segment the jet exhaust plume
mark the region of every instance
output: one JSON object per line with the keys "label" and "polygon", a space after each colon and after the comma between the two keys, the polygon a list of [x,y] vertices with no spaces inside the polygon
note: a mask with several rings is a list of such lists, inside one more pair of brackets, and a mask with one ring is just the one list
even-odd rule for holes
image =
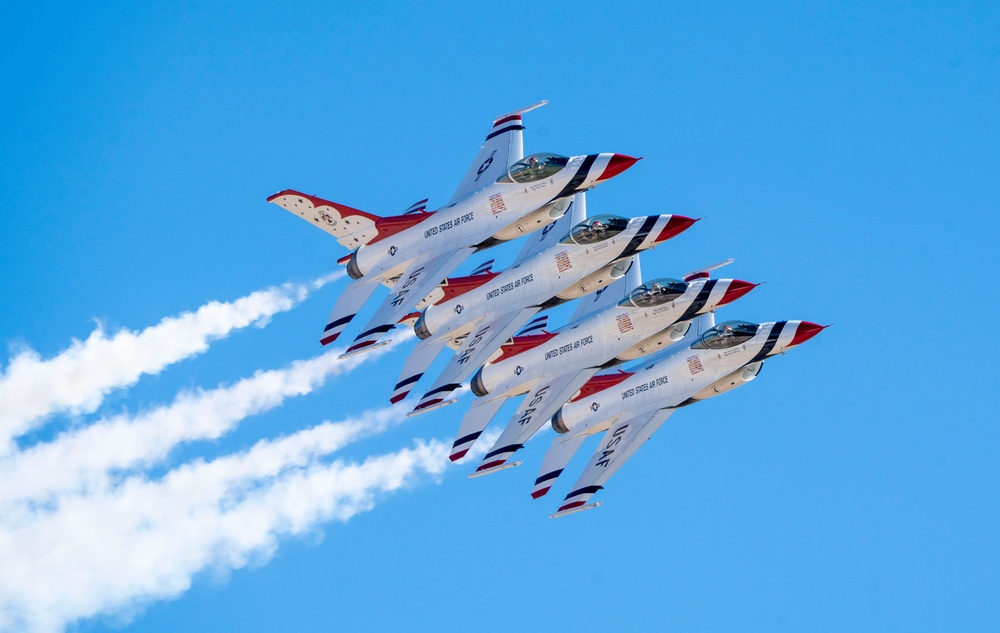
{"label": "jet exhaust plume", "polygon": [[231,302],[212,301],[191,312],[165,318],[158,323],[141,331],[123,330],[110,335],[99,325],[84,341],[74,340],[66,350],[49,359],[42,359],[37,352],[27,349],[13,357],[0,375],[0,455],[11,452],[15,438],[41,425],[48,416],[58,412],[87,413],[97,410],[106,395],[113,390],[133,385],[144,375],[156,375],[170,365],[205,351],[212,341],[222,339],[235,330],[254,325],[263,327],[274,314],[289,310],[305,299],[310,293],[343,276],[342,270],[304,284],[288,284],[257,291]]}

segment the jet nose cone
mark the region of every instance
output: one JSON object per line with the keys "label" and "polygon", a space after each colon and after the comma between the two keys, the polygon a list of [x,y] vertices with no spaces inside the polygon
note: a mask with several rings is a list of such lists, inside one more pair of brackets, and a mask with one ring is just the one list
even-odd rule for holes
{"label": "jet nose cone", "polygon": [[741,280],[732,280],[729,285],[722,299],[718,305],[720,306],[728,304],[745,295],[759,285],[749,282]]}
{"label": "jet nose cone", "polygon": [[674,214],[670,216],[670,219],[667,224],[662,230],[655,240],[655,243],[659,243],[675,237],[689,228],[699,220],[688,217]]}
{"label": "jet nose cone", "polygon": [[618,175],[628,169],[641,159],[622,154],[613,154],[603,172],[596,182],[601,182]]}
{"label": "jet nose cone", "polygon": [[812,338],[828,326],[824,326],[811,322],[801,321],[798,326],[794,337],[789,346],[792,346],[800,344]]}

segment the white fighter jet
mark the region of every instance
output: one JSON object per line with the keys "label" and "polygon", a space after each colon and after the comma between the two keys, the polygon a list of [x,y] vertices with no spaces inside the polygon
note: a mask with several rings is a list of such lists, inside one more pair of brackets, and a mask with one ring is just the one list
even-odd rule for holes
{"label": "white fighter jet", "polygon": [[623,172],[639,160],[626,155],[606,153],[567,157],[542,152],[523,159],[522,115],[548,102],[542,102],[496,119],[470,169],[447,205],[434,212],[426,211],[426,199],[415,204],[399,216],[383,217],[288,189],[267,199],[328,232],[353,252],[340,260],[353,280],[338,299],[320,341],[325,345],[334,342],[380,283],[391,287],[390,293],[344,355],[373,348],[378,340],[474,251],[522,236],[547,225],[566,212],[571,197]]}
{"label": "white fighter jet", "polygon": [[732,302],[750,292],[758,284],[732,279],[709,279],[708,271],[731,261],[685,275],[683,280],[660,278],[642,284],[637,257],[626,277],[605,288],[598,296],[583,298],[568,326],[555,333],[544,332],[515,337],[472,377],[471,389],[478,398],[463,419],[451,453],[452,461],[463,457],[506,401],[512,397],[527,393],[520,406],[472,476],[478,476],[516,465],[506,463],[551,417],[599,371],[655,352],[681,339],[695,317]]}
{"label": "white fighter jet", "polygon": [[[405,396],[442,349],[450,343],[458,351],[412,412],[423,412],[455,401],[445,399],[539,310],[584,296],[605,286],[626,273],[634,255],[679,234],[696,221],[680,215],[650,215],[629,220],[618,216],[602,215],[586,218],[584,193],[576,196],[569,212],[550,229],[531,236],[514,265],[473,290],[425,308],[413,327],[421,341],[407,359],[391,399],[395,403]],[[571,220],[577,223],[567,230]]]}
{"label": "white fighter jet", "polygon": [[782,321],[758,324],[741,321],[727,321],[715,326],[713,313],[697,317],[682,341],[633,371],[594,376],[572,401],[564,405],[552,418],[552,426],[559,435],[545,456],[532,492],[534,499],[543,496],[588,436],[604,431],[604,436],[587,466],[553,517],[595,507],[601,503],[586,505],[591,497],[678,408],[719,395],[750,382],[758,375],[765,360],[809,340],[826,327],[805,321]]}

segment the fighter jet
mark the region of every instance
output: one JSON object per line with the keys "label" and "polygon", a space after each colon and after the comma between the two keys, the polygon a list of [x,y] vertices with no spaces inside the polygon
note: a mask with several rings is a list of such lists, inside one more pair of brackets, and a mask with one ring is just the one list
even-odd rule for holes
{"label": "fighter jet", "polygon": [[742,321],[727,321],[715,326],[713,313],[698,316],[683,340],[633,371],[599,375],[591,379],[570,402],[564,405],[551,419],[552,427],[559,434],[546,454],[532,493],[535,499],[545,495],[586,437],[604,431],[604,436],[589,463],[553,517],[596,507],[601,503],[586,505],[592,496],[678,408],[719,395],[750,382],[758,375],[765,360],[805,342],[827,327],[805,321],[782,321],[759,324]]}
{"label": "fighter jet", "polygon": [[569,325],[555,333],[539,333],[516,337],[501,348],[500,353],[478,370],[471,380],[471,389],[478,398],[464,417],[452,450],[451,459],[456,461],[465,455],[496,413],[510,397],[528,394],[473,476],[494,472],[521,463],[507,464],[507,460],[548,421],[550,417],[599,371],[663,349],[684,336],[694,317],[732,302],[751,291],[758,284],[732,279],[710,279],[707,271],[732,261],[684,275],[684,280],[661,278],[642,284],[638,257],[626,276],[604,289],[599,296],[582,299]]}
{"label": "fighter jet", "polygon": [[[417,413],[455,402],[446,398],[524,324],[541,310],[594,292],[626,273],[634,255],[681,233],[696,221],[680,215],[652,215],[629,220],[620,216],[602,215],[586,218],[584,193],[576,196],[569,213],[550,230],[532,236],[513,266],[473,290],[425,308],[413,327],[421,341],[408,358],[391,399],[395,403],[404,397],[442,349],[450,342],[458,351],[412,412]],[[577,223],[567,230],[570,220]]]}
{"label": "fighter jet", "polygon": [[542,102],[497,118],[469,170],[445,208],[428,213],[424,199],[399,216],[382,217],[290,189],[280,192],[267,199],[328,232],[353,253],[341,259],[352,281],[338,299],[320,341],[325,345],[335,341],[380,283],[391,287],[390,293],[344,355],[370,349],[409,312],[473,252],[539,229],[565,214],[571,197],[625,171],[639,159],[625,155],[606,153],[567,157],[544,152],[523,158],[522,115],[548,102]]}

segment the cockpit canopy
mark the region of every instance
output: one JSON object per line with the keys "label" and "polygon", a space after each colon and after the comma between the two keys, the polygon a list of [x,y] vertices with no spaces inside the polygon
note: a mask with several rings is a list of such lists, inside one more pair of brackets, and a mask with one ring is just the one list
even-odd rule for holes
{"label": "cockpit canopy", "polygon": [[698,341],[690,347],[697,349],[711,349],[716,350],[729,348],[745,342],[753,337],[757,332],[760,326],[746,321],[732,320],[721,323],[706,331]]}
{"label": "cockpit canopy", "polygon": [[573,243],[580,245],[585,245],[597,243],[613,237],[624,230],[628,226],[629,220],[620,216],[605,214],[591,217],[573,227],[567,235],[559,242],[564,244]]}
{"label": "cockpit canopy", "polygon": [[506,174],[497,180],[501,183],[516,183],[523,184],[543,180],[554,175],[563,169],[570,160],[566,157],[549,153],[538,153],[527,157],[511,166]]}
{"label": "cockpit canopy", "polygon": [[684,294],[688,288],[688,284],[679,280],[668,278],[657,278],[633,290],[628,297],[619,302],[619,307],[630,307],[647,308],[657,306],[671,301]]}

